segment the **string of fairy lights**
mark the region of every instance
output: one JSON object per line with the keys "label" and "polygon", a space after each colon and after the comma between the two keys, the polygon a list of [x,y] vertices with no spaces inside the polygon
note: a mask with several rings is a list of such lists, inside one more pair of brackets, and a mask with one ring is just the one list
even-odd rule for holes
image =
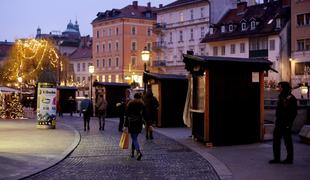
{"label": "string of fairy lights", "polygon": [[[56,68],[59,60],[59,57],[53,45],[49,41],[42,39],[26,39],[24,40],[20,40],[16,41],[15,46],[13,47],[11,63],[14,63],[8,67],[8,71],[6,78],[11,81],[18,80],[16,79],[20,77],[24,79],[24,78],[29,77],[33,74],[46,68]],[[30,63],[33,66],[29,66]]]}

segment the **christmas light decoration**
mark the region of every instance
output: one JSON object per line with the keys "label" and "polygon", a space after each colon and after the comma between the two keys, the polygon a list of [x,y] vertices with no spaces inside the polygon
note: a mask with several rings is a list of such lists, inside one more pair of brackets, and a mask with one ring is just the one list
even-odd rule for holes
{"label": "christmas light decoration", "polygon": [[25,39],[23,40],[17,40],[15,44],[12,49],[9,60],[4,66],[3,71],[0,75],[4,80],[6,82],[14,82],[20,76],[25,82],[37,79],[39,73],[47,69],[53,70],[56,72],[57,65],[59,60],[59,57],[53,44],[47,40],[37,39]]}

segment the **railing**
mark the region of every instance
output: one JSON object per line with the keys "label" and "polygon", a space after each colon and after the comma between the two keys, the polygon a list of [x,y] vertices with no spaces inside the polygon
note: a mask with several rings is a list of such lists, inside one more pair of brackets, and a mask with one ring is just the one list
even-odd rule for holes
{"label": "railing", "polygon": [[160,42],[153,42],[152,44],[152,48],[154,51],[159,50],[163,49],[161,48],[166,48],[166,42],[162,41]]}
{"label": "railing", "polygon": [[153,31],[155,34],[162,33],[164,29],[165,31],[166,27],[166,23],[156,23],[154,24],[153,25]]}
{"label": "railing", "polygon": [[153,61],[152,62],[152,66],[155,67],[159,67],[166,66],[166,60],[155,60]]}

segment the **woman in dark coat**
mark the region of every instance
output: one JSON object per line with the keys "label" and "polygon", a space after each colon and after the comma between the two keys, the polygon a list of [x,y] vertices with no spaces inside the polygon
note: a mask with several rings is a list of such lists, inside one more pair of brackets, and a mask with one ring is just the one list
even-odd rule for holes
{"label": "woman in dark coat", "polygon": [[140,146],[138,142],[138,136],[140,132],[141,134],[143,122],[143,117],[145,113],[145,107],[143,102],[141,98],[141,94],[137,93],[134,96],[134,100],[132,100],[128,103],[126,111],[126,117],[124,127],[127,128],[131,136],[132,142],[132,150],[131,157],[134,157],[134,152],[136,149],[137,153],[137,160],[141,160],[142,156],[142,154],[140,150]]}
{"label": "woman in dark coat", "polygon": [[153,139],[153,129],[151,128],[152,124],[156,123],[158,114],[158,110],[159,104],[158,100],[154,97],[152,91],[149,90],[146,94],[144,98],[145,110],[146,108],[145,115],[145,120],[146,126],[145,131],[146,129],[146,139]]}

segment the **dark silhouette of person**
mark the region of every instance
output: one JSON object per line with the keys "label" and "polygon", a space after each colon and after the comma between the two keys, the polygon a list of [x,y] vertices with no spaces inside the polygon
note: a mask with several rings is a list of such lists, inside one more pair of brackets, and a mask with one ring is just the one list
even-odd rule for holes
{"label": "dark silhouette of person", "polygon": [[151,90],[148,90],[143,100],[145,105],[145,125],[146,135],[146,139],[153,139],[153,130],[152,125],[157,122],[158,112],[159,103],[157,99],[153,96],[153,94]]}
{"label": "dark silhouette of person", "polygon": [[84,98],[81,102],[80,108],[83,114],[84,126],[84,130],[85,132],[87,127],[87,130],[90,130],[89,121],[90,123],[90,117],[92,116],[93,112],[92,106],[93,106],[91,101],[92,100],[88,99],[88,95],[86,93],[85,96],[85,100]]}
{"label": "dark silhouette of person", "polygon": [[75,98],[74,100],[72,96],[70,96],[68,100],[70,113],[70,116],[73,116],[73,112],[75,112],[76,108],[76,103]]}
{"label": "dark silhouette of person", "polygon": [[108,104],[103,94],[100,94],[98,100],[96,104],[97,114],[99,122],[99,130],[104,130],[105,124],[105,119],[107,111],[107,108]]}
{"label": "dark silhouette of person", "polygon": [[121,102],[117,104],[118,111],[119,115],[119,122],[118,131],[121,132],[123,131],[124,123],[126,108],[128,103],[131,99],[130,98],[130,90],[128,89],[127,88],[125,94],[125,98],[123,98]]}
{"label": "dark silhouette of person", "polygon": [[[277,163],[292,164],[293,162],[293,145],[291,131],[293,123],[294,120],[297,114],[297,101],[295,97],[291,94],[291,88],[289,83],[287,82],[279,82],[278,85],[280,92],[278,99],[278,101],[276,111],[276,117],[275,126],[273,134],[273,153],[274,159],[268,162],[272,164]],[[281,140],[283,137],[285,145],[286,146],[287,156],[285,160],[281,162]]]}
{"label": "dark silhouette of person", "polygon": [[141,132],[142,130],[144,111],[145,113],[145,108],[144,104],[142,100],[142,96],[140,93],[136,93],[133,100],[129,101],[126,111],[126,117],[124,125],[125,132],[128,127],[128,132],[130,133],[132,141],[131,157],[135,157],[134,156],[135,149],[137,152],[137,160],[141,160],[142,156],[142,154],[140,150],[140,146],[138,142],[138,136]]}

